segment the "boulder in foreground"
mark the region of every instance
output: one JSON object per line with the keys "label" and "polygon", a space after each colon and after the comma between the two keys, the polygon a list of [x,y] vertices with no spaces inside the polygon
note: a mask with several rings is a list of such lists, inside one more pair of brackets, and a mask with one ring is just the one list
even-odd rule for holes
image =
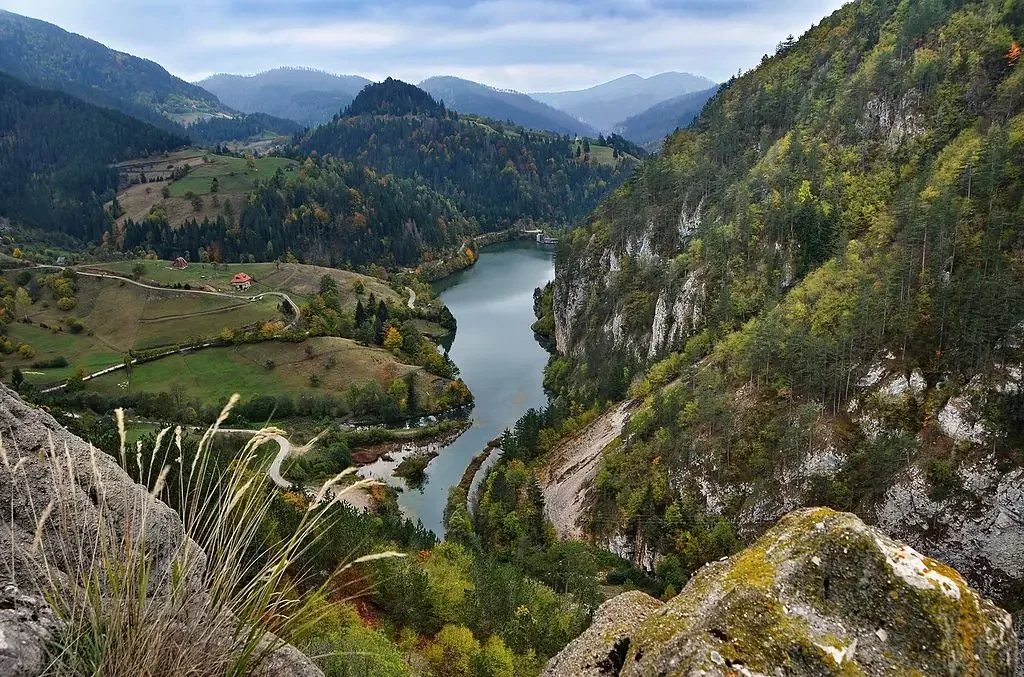
{"label": "boulder in foreground", "polygon": [[1014,675],[1017,640],[1010,616],[969,587],[959,573],[895,541],[851,515],[820,508],[800,510],[785,517],[745,552],[701,568],[679,595],[665,605],[635,591],[615,598],[601,606],[591,628],[550,661],[543,675],[553,676],[786,675]]}

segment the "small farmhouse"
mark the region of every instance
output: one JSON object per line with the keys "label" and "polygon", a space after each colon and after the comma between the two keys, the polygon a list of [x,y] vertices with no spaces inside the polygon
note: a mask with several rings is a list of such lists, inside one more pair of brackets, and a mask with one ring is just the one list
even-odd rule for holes
{"label": "small farmhouse", "polygon": [[182,257],[178,257],[172,262],[171,267],[174,269],[179,270],[183,270],[187,268],[189,264],[187,260]]}
{"label": "small farmhouse", "polygon": [[253,280],[249,275],[243,272],[239,272],[233,276],[231,283],[235,290],[240,291],[245,291],[249,289]]}

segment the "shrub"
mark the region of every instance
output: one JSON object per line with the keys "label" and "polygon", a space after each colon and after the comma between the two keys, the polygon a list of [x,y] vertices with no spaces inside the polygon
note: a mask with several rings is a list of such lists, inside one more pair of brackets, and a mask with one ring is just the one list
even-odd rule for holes
{"label": "shrub", "polygon": [[66,296],[61,298],[60,298],[57,304],[58,309],[65,311],[69,311],[73,309],[77,306],[78,302],[76,297],[70,296]]}
{"label": "shrub", "polygon": [[19,356],[25,359],[30,359],[34,357],[36,353],[35,349],[31,345],[26,343],[22,343],[18,348]]}
{"label": "shrub", "polygon": [[35,369],[42,369],[61,368],[69,366],[66,358],[62,356],[58,356],[50,359],[37,361],[32,363],[31,367]]}

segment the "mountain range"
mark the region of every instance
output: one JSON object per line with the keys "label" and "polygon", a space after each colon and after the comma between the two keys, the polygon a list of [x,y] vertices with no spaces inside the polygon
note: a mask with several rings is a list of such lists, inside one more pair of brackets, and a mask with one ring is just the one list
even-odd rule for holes
{"label": "mountain range", "polygon": [[537,93],[530,95],[535,99],[560,109],[582,120],[602,132],[611,131],[625,120],[671,98],[712,87],[716,84],[709,79],[686,73],[667,72],[646,78],[633,74],[585,89],[572,91]]}
{"label": "mountain range", "polygon": [[595,129],[572,115],[519,92],[497,89],[475,82],[451,76],[440,76],[426,79],[418,86],[442,101],[451,109],[461,113],[468,113],[503,121],[507,120],[525,127],[563,134],[594,137],[598,135]]}
{"label": "mountain range", "polygon": [[360,90],[372,82],[368,79],[353,75],[335,75],[311,69],[283,67],[248,76],[227,74],[216,74],[196,83],[215,95],[228,106],[247,113],[264,113],[292,120],[310,127],[326,122],[351,103]]}
{"label": "mountain range", "polygon": [[589,144],[588,152],[577,155],[578,144],[562,135],[530,130],[451,111],[419,87],[389,78],[365,87],[335,121],[297,135],[293,143],[280,149],[280,156],[293,159],[300,171],[281,171],[258,182],[242,197],[237,229],[232,214],[174,220],[159,207],[143,219],[126,219],[123,240],[125,249],[145,246],[168,258],[214,247],[229,260],[252,257],[270,260],[277,253],[289,251],[305,260],[329,266],[384,264],[408,266],[429,265],[424,274],[446,263],[438,257],[476,236],[534,223],[550,227],[567,226],[579,220],[628,177],[642,151],[621,139],[606,140],[610,145]]}
{"label": "mountain range", "polygon": [[[100,43],[39,20],[0,10],[0,70],[34,86],[63,91],[96,105],[113,108],[178,134],[192,124],[217,119],[241,121],[217,126],[211,132],[208,126],[195,129],[192,135],[205,142],[218,142],[234,131],[288,135],[296,126],[315,127],[338,115],[371,80],[357,75],[336,75],[308,68],[281,67],[253,75],[215,74],[193,85],[171,74],[156,63],[108,48]],[[590,138],[614,132],[636,143],[653,144],[662,131],[670,131],[691,118],[695,98],[648,110],[667,101],[713,87],[714,82],[691,74],[670,72],[646,78],[634,74],[582,90],[528,95],[451,76],[430,77],[419,86],[454,111],[505,121],[531,129]],[[629,119],[642,113],[646,116],[638,120]],[[263,115],[246,119],[247,113]]]}
{"label": "mountain range", "polygon": [[665,138],[677,129],[688,127],[699,114],[707,103],[718,92],[718,86],[703,90],[685,94],[660,102],[645,110],[622,121],[615,126],[614,132],[638,144],[652,149],[660,145]]}

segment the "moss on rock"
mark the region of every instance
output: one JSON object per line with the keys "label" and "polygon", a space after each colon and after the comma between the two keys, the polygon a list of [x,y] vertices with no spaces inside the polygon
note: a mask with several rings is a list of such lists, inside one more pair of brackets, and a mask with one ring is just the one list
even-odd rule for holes
{"label": "moss on rock", "polygon": [[[764,674],[811,675],[1013,675],[1016,641],[1009,615],[970,589],[959,573],[889,538],[852,515],[824,509],[808,509],[789,514],[746,551],[702,568],[675,599],[654,611],[626,637],[616,633],[618,649],[626,654],[607,671],[587,674],[638,676]],[[552,671],[554,660],[545,675],[577,674],[572,663],[559,663],[560,671]],[[581,654],[583,636],[565,651]]]}

